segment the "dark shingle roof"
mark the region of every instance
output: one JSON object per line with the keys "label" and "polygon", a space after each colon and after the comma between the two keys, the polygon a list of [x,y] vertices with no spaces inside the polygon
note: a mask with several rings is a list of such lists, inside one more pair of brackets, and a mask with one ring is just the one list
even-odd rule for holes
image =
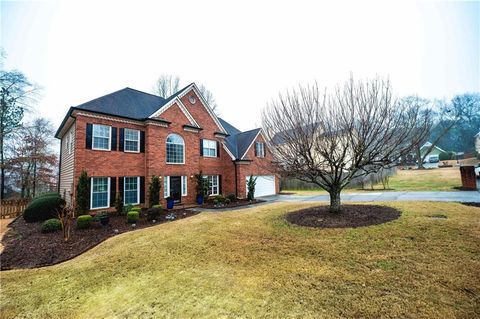
{"label": "dark shingle roof", "polygon": [[123,89],[106,95],[82,104],[75,107],[75,108],[107,114],[115,115],[128,118],[142,120],[148,117],[156,111],[168,101],[160,96],[142,92],[128,87]]}
{"label": "dark shingle roof", "polygon": [[233,154],[236,159],[241,159],[241,158],[255,138],[260,130],[259,128],[244,132],[242,132],[224,120],[220,118],[219,119],[220,122],[225,129],[229,135],[225,140],[225,143],[230,152]]}

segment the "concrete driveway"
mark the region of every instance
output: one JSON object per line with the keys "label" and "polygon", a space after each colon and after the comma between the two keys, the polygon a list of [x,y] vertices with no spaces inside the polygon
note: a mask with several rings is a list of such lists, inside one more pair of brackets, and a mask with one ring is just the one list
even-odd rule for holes
{"label": "concrete driveway", "polygon": [[[365,202],[382,201],[435,201],[458,202],[480,202],[480,191],[437,192],[418,192],[408,191],[406,192],[382,192],[360,193],[349,193],[341,194],[341,200],[346,202],[351,201],[358,202],[367,201]],[[299,195],[274,195],[261,198],[270,201],[301,202],[306,202],[329,201],[329,195],[323,195],[305,196]]]}

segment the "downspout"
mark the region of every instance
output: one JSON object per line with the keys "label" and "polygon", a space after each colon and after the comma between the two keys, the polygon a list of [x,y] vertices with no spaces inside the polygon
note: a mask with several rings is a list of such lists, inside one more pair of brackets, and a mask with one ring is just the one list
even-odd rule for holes
{"label": "downspout", "polygon": [[238,197],[238,189],[237,178],[238,180],[237,175],[237,165],[235,161],[233,161],[235,170],[235,196]]}
{"label": "downspout", "polygon": [[60,141],[60,145],[59,162],[58,178],[57,187],[57,191],[62,197],[62,194],[60,194],[60,183],[61,173],[62,155],[62,148],[63,140],[61,137]]}

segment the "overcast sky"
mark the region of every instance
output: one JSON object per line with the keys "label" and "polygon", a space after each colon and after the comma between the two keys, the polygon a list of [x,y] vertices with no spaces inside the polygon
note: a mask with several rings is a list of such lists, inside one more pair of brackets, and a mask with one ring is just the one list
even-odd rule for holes
{"label": "overcast sky", "polygon": [[356,2],[280,1],[168,1],[143,2],[136,0],[125,2],[80,1],[76,2],[1,2],[1,45],[7,53],[6,68],[16,68],[43,87],[43,96],[36,107],[36,114],[50,118],[57,127],[70,106],[74,106],[128,86],[148,93],[159,74],[166,73],[177,74],[185,85],[191,82],[204,84],[215,95],[222,117],[244,131],[260,125],[260,110],[281,91],[296,85],[317,80],[320,85],[330,87],[349,77],[351,71],[355,77],[389,76],[397,95],[417,94],[429,98],[447,98],[462,92],[480,91],[480,2]]}

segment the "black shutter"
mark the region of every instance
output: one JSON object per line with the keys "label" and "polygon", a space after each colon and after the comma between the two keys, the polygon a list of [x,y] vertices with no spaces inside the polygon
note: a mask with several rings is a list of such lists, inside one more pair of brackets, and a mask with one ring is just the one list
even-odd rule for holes
{"label": "black shutter", "polygon": [[222,194],[222,175],[218,175],[218,182],[219,194]]}
{"label": "black shutter", "polygon": [[145,178],[146,177],[142,176],[140,178],[140,198],[139,202],[141,203],[145,203]]}
{"label": "black shutter", "polygon": [[112,151],[116,151],[117,149],[117,128],[115,127],[111,127],[111,149]]}
{"label": "black shutter", "polygon": [[216,145],[217,143],[217,157],[220,157],[220,144],[217,140]]}
{"label": "black shutter", "polygon": [[200,156],[201,156],[205,155],[203,153],[203,139],[200,139]]}
{"label": "black shutter", "polygon": [[124,151],[124,128],[120,128],[119,137],[119,151]]}
{"label": "black shutter", "polygon": [[145,131],[140,131],[140,152],[143,153],[145,152]]}
{"label": "black shutter", "polygon": [[264,153],[264,157],[266,157],[267,151],[267,147],[266,143],[263,143]]}
{"label": "black shutter", "polygon": [[92,145],[93,131],[93,125],[91,123],[87,123],[86,130],[86,149],[92,149]]}
{"label": "black shutter", "polygon": [[254,145],[254,151],[256,158],[258,156],[257,151],[257,142],[255,142]]}
{"label": "black shutter", "polygon": [[118,186],[119,192],[122,202],[124,201],[123,193],[124,191],[124,177],[118,177]]}
{"label": "black shutter", "polygon": [[110,177],[110,207],[114,207],[115,206],[116,192],[116,177]]}

